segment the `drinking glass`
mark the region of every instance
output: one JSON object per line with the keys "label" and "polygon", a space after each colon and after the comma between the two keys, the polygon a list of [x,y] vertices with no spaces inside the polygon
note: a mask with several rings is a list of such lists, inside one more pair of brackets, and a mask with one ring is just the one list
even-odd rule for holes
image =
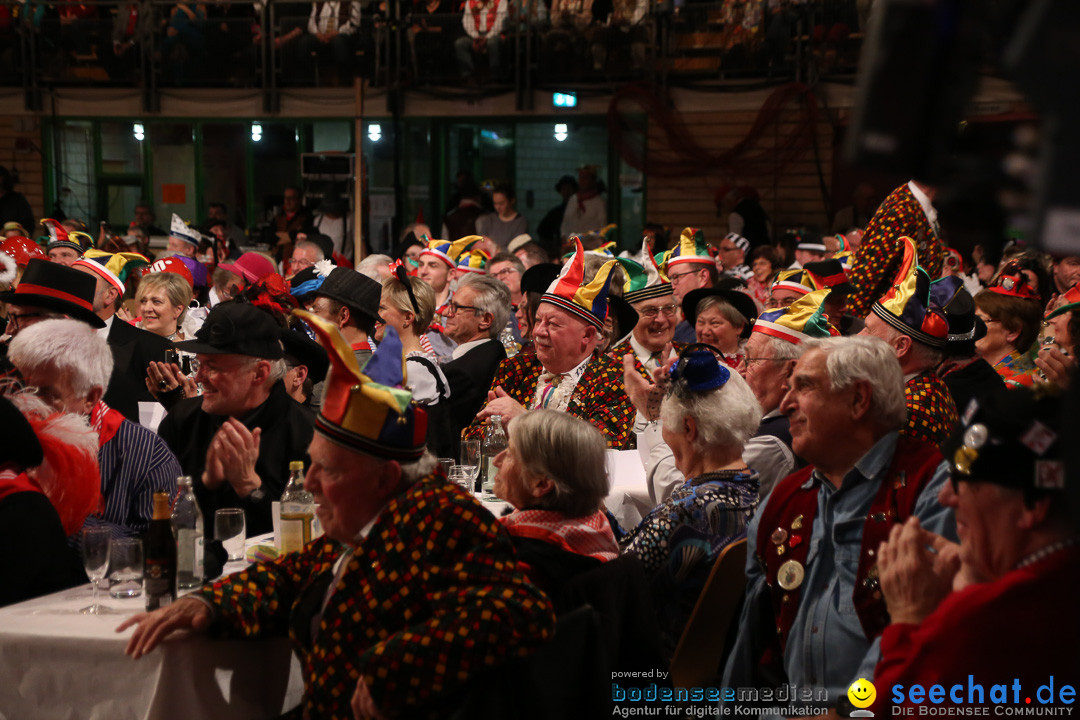
{"label": "drinking glass", "polygon": [[138,538],[123,538],[112,541],[110,555],[108,580],[110,597],[117,598],[137,597],[141,595],[144,570],[142,540]]}
{"label": "drinking glass", "polygon": [[105,614],[105,609],[97,603],[98,585],[105,576],[109,563],[109,557],[111,541],[111,529],[107,527],[88,527],[83,529],[82,538],[82,553],[84,568],[92,584],[92,605],[80,610],[81,613],[94,615]]}
{"label": "drinking glass", "polygon": [[238,508],[223,508],[215,511],[215,538],[221,541],[227,553],[229,561],[243,560],[245,547],[246,531],[244,511]]}
{"label": "drinking glass", "polygon": [[474,486],[479,475],[481,455],[481,440],[478,438],[472,438],[461,440],[461,465],[468,468],[471,480]]}
{"label": "drinking glass", "polygon": [[438,458],[439,465],[441,465],[444,472],[444,476],[448,476],[451,468],[454,464],[453,458],[447,458],[442,457]]}
{"label": "drinking glass", "polygon": [[466,466],[456,464],[451,467],[448,478],[451,482],[460,486],[467,492],[471,494],[472,492],[474,478],[471,469]]}

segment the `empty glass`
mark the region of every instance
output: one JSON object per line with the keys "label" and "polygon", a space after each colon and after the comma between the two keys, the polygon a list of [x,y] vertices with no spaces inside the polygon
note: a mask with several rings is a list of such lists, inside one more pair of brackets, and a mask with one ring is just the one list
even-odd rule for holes
{"label": "empty glass", "polygon": [[82,614],[104,615],[107,610],[97,603],[98,585],[105,576],[109,563],[109,556],[111,540],[111,528],[98,526],[84,528],[82,534],[82,553],[84,568],[92,584],[92,605],[80,610]]}
{"label": "empty glass", "polygon": [[460,449],[461,465],[468,468],[473,486],[468,489],[474,489],[475,483],[479,475],[481,454],[481,440],[478,438],[462,439]]}
{"label": "empty glass", "polygon": [[471,468],[463,465],[453,465],[449,471],[448,478],[451,482],[460,486],[467,492],[471,494],[473,490],[474,475]]}
{"label": "empty glass", "polygon": [[142,584],[144,571],[142,539],[137,538],[122,538],[111,541],[108,582],[109,586],[109,595],[114,598],[121,598],[136,597],[142,595]]}
{"label": "empty glass", "polygon": [[437,459],[440,465],[441,465],[445,476],[449,476],[450,470],[454,463],[454,458],[447,458],[441,457]]}
{"label": "empty glass", "polygon": [[222,543],[228,555],[228,561],[244,560],[246,529],[244,511],[238,508],[223,508],[215,511],[214,537]]}

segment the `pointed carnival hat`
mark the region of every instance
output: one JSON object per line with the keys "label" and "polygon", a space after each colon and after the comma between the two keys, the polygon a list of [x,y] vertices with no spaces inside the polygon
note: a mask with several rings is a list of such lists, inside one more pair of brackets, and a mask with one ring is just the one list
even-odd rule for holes
{"label": "pointed carnival hat", "polygon": [[678,245],[663,254],[663,260],[657,259],[658,263],[663,265],[666,274],[670,277],[670,270],[672,266],[689,263],[694,263],[714,265],[715,261],[710,253],[702,231],[696,228],[687,227],[682,231]]}
{"label": "pointed carnival hat", "polygon": [[331,365],[326,379],[322,406],[315,422],[315,430],[328,440],[343,447],[386,459],[405,461],[418,459],[424,454],[427,425],[427,413],[412,403],[412,393],[405,388],[405,365],[400,339],[393,326],[387,326],[385,336],[362,371],[352,350],[335,326],[309,312],[295,309],[294,314],[309,324],[329,355]]}
{"label": "pointed carnival hat", "polygon": [[445,240],[431,239],[424,235],[420,236],[427,244],[421,255],[430,255],[438,258],[453,268],[457,267],[457,262],[462,253],[470,249],[483,238],[478,235],[472,235],[466,236],[452,242]]}
{"label": "pointed carnival hat", "polygon": [[121,294],[125,293],[125,282],[130,274],[150,265],[150,261],[140,254],[131,252],[111,253],[94,249],[86,250],[84,257],[74,262],[73,267],[84,267],[105,280]]}
{"label": "pointed carnival hat", "polygon": [[93,247],[93,239],[85,233],[79,232],[70,232],[57,221],[49,218],[39,220],[48,233],[47,250],[58,248],[71,248],[81,255],[88,249]]}
{"label": "pointed carnival hat", "polygon": [[623,297],[627,302],[632,303],[653,298],[667,296],[673,294],[672,286],[657,264],[654,258],[649,252],[647,246],[643,243],[641,253],[634,258],[617,258],[626,275]]}
{"label": "pointed carnival hat", "polygon": [[602,328],[608,312],[608,296],[612,270],[619,264],[614,259],[607,261],[597,272],[589,283],[584,282],[584,251],[580,238],[576,238],[577,250],[573,258],[565,264],[559,277],[555,279],[541,297],[540,302],[553,304],[571,313],[598,328]]}
{"label": "pointed carnival hat", "polygon": [[872,305],[872,312],[888,323],[895,329],[930,347],[942,349],[946,347],[949,329],[947,320],[939,305],[931,301],[929,276],[917,263],[917,256],[914,241],[908,237],[900,237],[904,249],[900,267],[889,291]]}
{"label": "pointed carnival hat", "polygon": [[477,248],[478,249],[469,250],[462,252],[458,259],[456,269],[461,272],[484,274],[490,257],[484,250]]}
{"label": "pointed carnival hat", "polygon": [[840,262],[842,267],[846,273],[850,273],[854,266],[854,252],[850,250],[837,251],[832,258]]}
{"label": "pointed carnival hat", "polygon": [[763,312],[759,315],[752,328],[752,332],[778,338],[796,344],[812,339],[839,335],[838,331],[830,324],[823,309],[823,304],[830,292],[827,288],[811,292],[796,300],[787,307]]}
{"label": "pointed carnival hat", "polygon": [[804,268],[799,268],[795,269],[787,269],[779,272],[776,279],[770,287],[771,290],[784,289],[796,292],[804,295],[823,288],[818,283],[814,275],[809,271]]}
{"label": "pointed carnival hat", "polygon": [[169,235],[196,247],[200,244],[201,238],[200,233],[191,227],[175,213],[172,213],[171,222]]}

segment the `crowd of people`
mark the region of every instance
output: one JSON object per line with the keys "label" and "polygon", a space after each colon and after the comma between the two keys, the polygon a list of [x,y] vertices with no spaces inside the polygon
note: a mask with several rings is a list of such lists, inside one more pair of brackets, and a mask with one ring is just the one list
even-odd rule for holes
{"label": "crowd of people", "polygon": [[[607,589],[588,604],[641,605],[621,644],[654,647],[662,664],[675,654],[714,566],[726,548],[745,539],[747,556],[740,614],[731,628],[716,686],[823,688],[830,708],[849,714],[848,688],[860,678],[880,683],[875,708],[915,703],[883,688],[1009,676],[1026,685],[1077,676],[1070,638],[1080,630],[1070,602],[1080,567],[1076,511],[1066,497],[1067,402],[1080,334],[1080,256],[1049,256],[1016,242],[965,259],[947,245],[935,218],[934,188],[911,180],[892,191],[864,226],[827,237],[802,227],[775,243],[747,193],[725,193],[720,206],[733,230],[719,239],[687,226],[665,247],[666,229],[650,225],[639,246],[618,254],[612,225],[585,227],[597,180],[587,167],[568,202],[556,251],[519,230],[510,187],[495,188],[495,212],[484,216],[469,189],[445,217],[442,240],[420,225],[409,227],[391,256],[369,256],[354,264],[286,208],[274,252],[217,253],[228,237],[209,244],[210,269],[197,259],[203,234],[174,217],[167,252],[152,260],[131,248],[109,253],[83,233],[44,219],[41,242],[15,235],[0,244],[5,311],[3,412],[12,431],[0,476],[0,513],[19,529],[35,516],[35,563],[4,543],[16,572],[0,601],[15,602],[84,580],[72,566],[83,527],[105,525],[119,538],[146,532],[154,491],[177,494],[176,476],[191,475],[199,509],[242,508],[249,536],[268,532],[292,460],[303,459],[325,536],[292,553],[208,583],[165,609],[133,617],[128,653],[138,659],[180,628],[239,638],[289,633],[304,671],[306,717],[448,715],[500,668],[540,653],[598,583]],[[498,423],[509,443],[493,460],[495,493],[510,506],[498,519],[446,476],[435,458],[458,457],[460,442],[489,434]],[[644,468],[646,505],[639,521],[624,527],[604,503],[612,489],[605,453],[636,448]],[[64,455],[75,453],[80,433],[92,433],[97,458],[64,489],[55,480]],[[140,403],[166,410],[154,428],[140,425]],[[78,429],[57,439],[49,424],[63,421]]]}

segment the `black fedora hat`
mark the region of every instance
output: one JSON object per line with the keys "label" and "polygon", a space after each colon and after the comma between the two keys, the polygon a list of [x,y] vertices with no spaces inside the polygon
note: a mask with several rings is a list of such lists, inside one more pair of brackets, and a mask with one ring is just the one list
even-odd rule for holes
{"label": "black fedora hat", "polygon": [[104,328],[107,323],[94,313],[93,306],[96,289],[96,276],[63,265],[35,258],[29,261],[22,279],[14,290],[0,293],[0,301],[22,307],[33,307],[64,314],[87,323],[96,328]]}
{"label": "black fedora hat", "polygon": [[342,303],[352,310],[359,312],[374,320],[382,322],[377,312],[383,290],[380,283],[352,269],[340,267],[336,267],[328,275],[314,295],[327,297]]}
{"label": "black fedora hat", "polygon": [[612,341],[617,341],[624,337],[632,331],[638,322],[640,316],[634,308],[620,296],[610,295],[608,299],[609,301],[609,312],[615,322],[617,333]]}
{"label": "black fedora hat", "polygon": [[217,305],[212,309],[193,340],[175,343],[176,349],[198,354],[236,354],[275,360],[283,357],[284,351],[281,340],[281,330],[270,313],[243,302],[229,301]]}
{"label": "black fedora hat", "polygon": [[731,305],[746,318],[747,322],[741,334],[742,339],[748,338],[751,333],[753,323],[758,314],[757,307],[752,298],[745,293],[739,291],[720,288],[699,288],[686,294],[682,301],[682,310],[687,321],[692,327],[696,322],[698,304],[707,297],[717,297],[721,298]]}
{"label": "black fedora hat", "polygon": [[308,368],[308,376],[315,384],[325,379],[330,363],[328,353],[324,347],[301,330],[281,330],[281,338],[284,346],[286,358],[291,357]]}

